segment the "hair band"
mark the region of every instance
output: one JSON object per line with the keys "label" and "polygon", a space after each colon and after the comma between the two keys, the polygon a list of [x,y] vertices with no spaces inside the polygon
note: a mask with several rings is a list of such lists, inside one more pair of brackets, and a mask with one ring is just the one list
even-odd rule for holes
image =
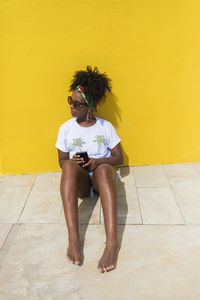
{"label": "hair band", "polygon": [[82,94],[82,95],[85,101],[89,107],[92,112],[94,109],[93,103],[89,103],[86,97],[85,92],[85,88],[83,86],[79,85],[75,88]]}

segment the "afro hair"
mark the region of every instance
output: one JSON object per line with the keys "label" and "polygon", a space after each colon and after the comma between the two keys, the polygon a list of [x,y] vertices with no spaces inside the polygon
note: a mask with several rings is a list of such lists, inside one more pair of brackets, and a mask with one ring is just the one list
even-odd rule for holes
{"label": "afro hair", "polygon": [[104,101],[105,99],[106,90],[110,91],[111,93],[111,79],[107,77],[107,73],[99,73],[98,69],[95,65],[94,70],[92,70],[91,66],[87,66],[87,67],[86,71],[81,70],[76,72],[73,76],[70,87],[69,91],[73,91],[75,90],[77,85],[80,85],[85,87],[85,93],[89,103],[93,103],[93,104],[96,110],[97,105]]}

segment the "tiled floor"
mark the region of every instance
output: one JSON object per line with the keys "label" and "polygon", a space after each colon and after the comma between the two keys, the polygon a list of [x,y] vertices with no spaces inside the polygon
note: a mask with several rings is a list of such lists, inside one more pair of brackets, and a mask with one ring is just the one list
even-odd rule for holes
{"label": "tiled floor", "polygon": [[79,299],[118,299],[151,300],[183,300],[187,299],[200,300],[200,161],[190,163],[136,166],[120,168],[121,179],[117,179],[118,227],[118,241],[120,246],[116,268],[110,272],[100,273],[97,268],[98,262],[103,253],[105,245],[105,233],[103,215],[100,197],[79,199],[79,227],[84,257],[83,265],[79,266],[69,263],[65,258],[68,238],[60,193],[60,183],[61,171],[35,174],[9,175],[0,177],[0,285],[0,300],[45,299],[68,300]]}

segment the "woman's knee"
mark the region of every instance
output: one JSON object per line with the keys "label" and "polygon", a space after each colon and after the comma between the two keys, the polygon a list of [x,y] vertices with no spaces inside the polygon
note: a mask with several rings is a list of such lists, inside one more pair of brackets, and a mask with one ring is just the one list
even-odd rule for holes
{"label": "woman's knee", "polygon": [[69,180],[69,178],[72,180],[77,180],[79,175],[79,173],[80,169],[79,171],[80,166],[79,166],[74,162],[71,160],[65,160],[67,161],[63,164],[62,169],[62,174],[61,176],[63,180]]}
{"label": "woman's knee", "polygon": [[108,177],[112,176],[114,180],[115,176],[115,172],[116,174],[114,167],[112,165],[104,163],[104,164],[99,165],[95,171],[97,177]]}
{"label": "woman's knee", "polygon": [[79,188],[84,190],[85,189],[85,185],[89,185],[90,182],[90,178],[88,172],[82,168],[75,162],[71,160],[67,160],[63,165],[62,170],[62,178],[67,180],[69,183],[69,179],[73,181],[76,180],[77,183]]}
{"label": "woman's knee", "polygon": [[75,161],[70,160],[66,160],[62,167],[62,172],[71,171],[75,169],[77,169],[78,166],[77,163],[73,162]]}

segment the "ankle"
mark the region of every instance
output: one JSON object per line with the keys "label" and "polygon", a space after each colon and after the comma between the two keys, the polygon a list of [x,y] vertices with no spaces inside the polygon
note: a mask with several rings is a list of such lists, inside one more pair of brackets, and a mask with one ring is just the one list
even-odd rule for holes
{"label": "ankle", "polygon": [[106,246],[117,246],[118,244],[119,243],[115,240],[108,240],[105,242]]}
{"label": "ankle", "polygon": [[69,235],[68,237],[68,241],[71,242],[80,241],[80,240],[79,236],[74,234],[75,235]]}

